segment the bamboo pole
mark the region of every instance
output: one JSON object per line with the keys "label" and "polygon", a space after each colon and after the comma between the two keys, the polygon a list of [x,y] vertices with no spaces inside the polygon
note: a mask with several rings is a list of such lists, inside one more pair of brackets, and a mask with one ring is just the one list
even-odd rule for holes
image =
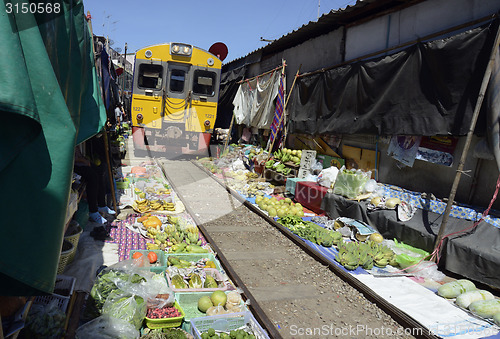
{"label": "bamboo pole", "polygon": [[[105,153],[107,169],[112,198],[114,211],[118,214],[116,198],[115,194],[114,183],[111,167],[109,153],[109,145],[106,124],[103,129],[103,138]],[[87,11],[87,21],[89,29],[92,42],[91,47],[93,52],[94,58],[95,63],[95,58],[94,41],[92,27],[91,16],[89,11]],[[102,97],[102,90],[101,92],[101,97],[103,103],[105,98]]]}
{"label": "bamboo pole", "polygon": [[[493,46],[490,57],[482,82],[470,126],[457,170],[447,203],[440,228],[435,243],[434,252],[438,248],[444,236],[444,234],[458,186],[467,156],[480,110],[491,74],[496,55],[498,51],[500,40],[500,27],[497,27],[496,37]],[[436,254],[435,258],[439,257],[439,253]]]}
{"label": "bamboo pole", "polygon": [[273,69],[258,75],[250,78],[241,80],[236,83],[240,84],[249,81],[255,80],[254,79],[273,72],[280,69],[280,68],[284,68],[285,65],[284,64],[282,65],[277,67]]}

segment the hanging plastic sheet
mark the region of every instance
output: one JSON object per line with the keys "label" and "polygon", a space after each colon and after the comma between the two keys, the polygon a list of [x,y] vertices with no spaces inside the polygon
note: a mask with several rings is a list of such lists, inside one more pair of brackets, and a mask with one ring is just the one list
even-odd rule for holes
{"label": "hanging plastic sheet", "polygon": [[0,40],[2,44],[0,51],[0,80],[0,116],[5,117],[0,142],[0,186],[2,190],[2,226],[0,232],[0,288],[4,295],[29,295],[51,292],[54,286],[62,244],[64,227],[72,177],[74,149],[76,142],[86,140],[104,127],[105,118],[95,72],[91,38],[85,18],[82,1],[57,1],[61,6],[60,15],[51,17],[48,21],[46,16],[27,13],[3,13],[0,17]]}

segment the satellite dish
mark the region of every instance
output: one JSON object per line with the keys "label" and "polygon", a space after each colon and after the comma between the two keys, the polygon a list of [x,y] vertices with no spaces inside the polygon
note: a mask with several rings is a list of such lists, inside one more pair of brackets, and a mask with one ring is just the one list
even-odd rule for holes
{"label": "satellite dish", "polygon": [[222,61],[226,58],[228,53],[228,49],[226,45],[224,43],[220,42],[216,42],[210,47],[209,52],[216,56]]}

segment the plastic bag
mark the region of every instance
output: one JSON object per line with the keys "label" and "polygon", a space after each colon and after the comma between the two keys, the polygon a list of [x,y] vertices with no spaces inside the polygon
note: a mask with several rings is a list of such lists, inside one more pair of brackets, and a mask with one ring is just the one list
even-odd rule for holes
{"label": "plastic bag", "polygon": [[64,329],[66,318],[66,314],[58,307],[58,300],[51,300],[47,305],[37,304],[33,304],[27,317],[26,321],[25,330],[27,337],[32,338],[45,338],[52,339],[61,338],[64,333]]}
{"label": "plastic bag", "polygon": [[136,292],[132,286],[147,281],[147,278],[151,278],[153,273],[143,269],[139,269],[134,263],[133,259],[129,259],[108,267],[101,271],[96,278],[90,292],[89,304],[86,310],[87,316],[94,318],[100,315],[103,306],[111,292],[123,288],[128,289],[132,293]]}
{"label": "plastic bag", "polygon": [[413,266],[406,269],[405,271],[410,274],[414,276],[432,280],[437,281],[442,281],[446,277],[445,274],[439,271],[436,263],[429,261],[422,261],[417,264]]}
{"label": "plastic bag", "polygon": [[173,291],[166,282],[165,272],[161,272],[160,274],[156,274],[148,281],[150,293],[154,294],[147,298],[147,308],[162,308],[166,306],[171,306],[175,303],[175,299]]}
{"label": "plastic bag", "polygon": [[366,172],[361,170],[348,170],[343,166],[337,176],[334,187],[333,193],[341,195],[350,199],[354,199],[362,193],[365,185],[370,180],[371,176],[371,171]]}
{"label": "plastic bag", "polygon": [[339,170],[337,167],[333,166],[330,167],[322,170],[318,176],[317,180],[319,185],[330,188],[333,186],[336,180]]}
{"label": "plastic bag", "polygon": [[145,300],[141,296],[132,294],[121,290],[114,290],[108,297],[102,309],[102,314],[106,314],[112,317],[124,320],[130,323],[138,330],[140,329],[147,312],[147,305]]}
{"label": "plastic bag", "polygon": [[375,192],[377,188],[377,184],[376,180],[372,179],[371,179],[365,184],[364,188],[364,192],[371,193]]}
{"label": "plastic bag", "polygon": [[134,339],[139,338],[140,332],[131,324],[126,321],[106,315],[102,315],[78,327],[75,334],[75,338],[80,339],[107,339],[111,338],[128,339]]}
{"label": "plastic bag", "polygon": [[314,175],[318,175],[323,169],[323,164],[315,159],[313,164],[311,165],[311,169],[310,169],[312,174]]}

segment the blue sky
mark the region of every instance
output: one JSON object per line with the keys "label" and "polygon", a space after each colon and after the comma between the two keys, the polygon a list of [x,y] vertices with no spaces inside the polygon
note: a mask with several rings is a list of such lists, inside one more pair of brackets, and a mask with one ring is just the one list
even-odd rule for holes
{"label": "blue sky", "polygon": [[229,53],[225,62],[239,58],[269,43],[260,41],[261,37],[265,39],[276,39],[312,21],[316,21],[318,16],[318,3],[320,16],[334,9],[344,8],[348,5],[354,5],[357,0],[256,0],[252,1],[226,0],[199,1],[145,0],[83,0],[85,12],[90,11],[94,34],[108,36],[114,43],[112,47],[124,51],[125,42],[128,46],[127,54],[146,46],[160,43],[177,42],[188,43],[207,50],[216,42],[224,42],[228,47]]}

